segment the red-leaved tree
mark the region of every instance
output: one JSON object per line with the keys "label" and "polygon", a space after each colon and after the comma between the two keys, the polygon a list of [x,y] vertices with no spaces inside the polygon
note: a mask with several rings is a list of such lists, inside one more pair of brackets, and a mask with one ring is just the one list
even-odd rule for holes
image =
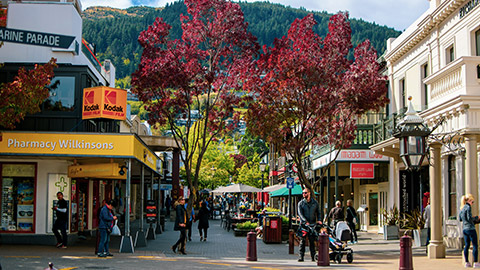
{"label": "red-leaved tree", "polygon": [[264,52],[258,60],[259,76],[249,81],[249,86],[252,91],[252,102],[247,113],[248,127],[251,132],[260,136],[273,145],[289,154],[297,166],[299,179],[303,185],[310,189],[314,188],[318,183],[311,184],[307,178],[301,162],[310,146],[328,146],[332,149],[348,148],[353,140],[357,117],[369,111],[380,109],[387,102],[386,93],[386,78],[379,73],[379,66],[376,53],[368,40],[358,45],[354,51],[354,61],[348,60],[347,55],[352,46],[351,41],[351,30],[347,14],[339,13],[330,18],[328,35],[323,39],[312,31],[316,22],[312,14],[302,19],[295,20],[288,32],[288,36],[275,40],[272,48],[264,48]]}
{"label": "red-leaved tree", "polygon": [[185,0],[188,16],[181,15],[183,34],[180,40],[169,40],[169,32],[171,27],[158,18],[147,30],[141,33],[138,40],[143,48],[143,52],[140,65],[132,75],[132,91],[144,102],[149,114],[149,123],[170,126],[174,137],[185,153],[181,157],[185,167],[186,177],[191,193],[191,200],[195,202],[198,189],[198,176],[203,156],[212,140],[220,137],[232,127],[232,122],[226,120],[237,119],[234,109],[242,100],[238,92],[243,89],[244,83],[254,67],[254,59],[258,54],[259,48],[255,38],[248,31],[243,14],[238,4],[220,0]]}
{"label": "red-leaved tree", "polygon": [[49,62],[43,65],[35,65],[34,69],[30,70],[27,70],[23,67],[19,69],[18,74],[14,79],[14,81],[0,85],[0,126],[10,129],[14,129],[16,124],[23,120],[26,114],[33,114],[40,111],[39,105],[45,101],[49,96],[49,90],[46,86],[50,85],[51,80],[54,75],[53,69],[58,66],[56,64],[56,59],[52,58]]}

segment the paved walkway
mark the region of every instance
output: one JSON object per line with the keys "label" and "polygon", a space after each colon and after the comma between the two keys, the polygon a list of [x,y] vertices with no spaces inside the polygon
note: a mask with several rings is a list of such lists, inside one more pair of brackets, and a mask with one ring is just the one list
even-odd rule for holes
{"label": "paved walkway", "polygon": [[[226,264],[248,265],[252,268],[256,268],[309,269],[318,268],[315,262],[307,261],[301,263],[297,262],[298,247],[295,247],[295,254],[288,254],[288,244],[266,244],[261,240],[257,240],[257,262],[246,262],[246,248],[247,242],[246,237],[235,237],[232,231],[228,232],[220,227],[220,220],[210,220],[210,228],[208,232],[208,239],[205,243],[200,241],[196,223],[193,224],[192,241],[187,243],[186,251],[187,255],[174,254],[170,248],[178,238],[179,232],[173,231],[173,222],[167,221],[165,226],[166,230],[154,240],[148,240],[147,247],[137,247],[134,254],[117,254],[120,237],[113,237],[111,244],[111,251],[115,253],[115,258],[122,258],[127,259],[131,257],[154,257],[179,260],[185,259],[202,261],[213,264]],[[352,264],[348,264],[345,259],[341,264],[331,263],[330,268],[343,269],[399,269],[399,240],[383,240],[382,235],[370,233],[359,232],[359,243],[351,246],[354,251],[354,260]],[[0,245],[0,257],[22,256],[27,257],[32,255],[41,256],[47,256],[52,253],[57,253],[61,252],[63,256],[94,256],[94,240],[87,240],[60,251],[54,247],[42,246]],[[413,259],[414,269],[436,269],[458,269],[462,268],[461,252],[457,250],[447,250],[447,258],[433,260],[426,258],[425,247],[413,247]],[[306,254],[307,260],[310,255]]]}

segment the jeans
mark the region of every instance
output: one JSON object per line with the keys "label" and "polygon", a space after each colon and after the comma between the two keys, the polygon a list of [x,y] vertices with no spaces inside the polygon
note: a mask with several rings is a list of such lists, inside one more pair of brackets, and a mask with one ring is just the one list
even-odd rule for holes
{"label": "jeans", "polygon": [[465,241],[464,254],[465,262],[469,262],[468,257],[468,253],[470,246],[470,242],[472,242],[473,246],[473,258],[474,262],[478,262],[478,240],[476,230],[463,230],[464,239]]}
{"label": "jeans", "polygon": [[187,234],[186,229],[181,229],[180,232],[180,236],[178,240],[174,246],[175,250],[178,246],[178,250],[181,251],[185,252],[186,232]]}
{"label": "jeans", "polygon": [[[61,243],[63,246],[67,246],[67,232],[68,222],[66,221],[57,219],[54,224],[52,230],[57,240],[57,243]],[[61,233],[61,236],[59,232],[58,232],[60,229]]]}
{"label": "jeans", "polygon": [[98,249],[98,253],[100,254],[105,253],[109,253],[109,248],[110,234],[108,233],[106,228],[101,228],[99,229],[100,233],[100,241]]}
{"label": "jeans", "polygon": [[314,235],[310,235],[310,234],[305,237],[301,237],[299,247],[300,258],[304,258],[305,248],[306,241],[308,238],[310,252],[312,259],[315,257],[316,251],[316,238]]}
{"label": "jeans", "polygon": [[357,226],[352,222],[347,222],[348,225],[351,231],[351,242],[355,241],[356,243],[358,239],[357,237],[357,234],[355,226]]}

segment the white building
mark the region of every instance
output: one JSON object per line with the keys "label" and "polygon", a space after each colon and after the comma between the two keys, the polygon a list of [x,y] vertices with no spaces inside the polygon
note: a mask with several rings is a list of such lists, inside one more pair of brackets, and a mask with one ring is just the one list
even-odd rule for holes
{"label": "white building", "polygon": [[[421,172],[423,181],[420,189],[419,174],[414,172],[412,185],[408,191],[414,191],[413,199],[404,199],[402,191],[403,181],[409,182],[410,172],[404,171],[404,166],[399,156],[398,139],[386,136],[379,142],[371,147],[375,152],[391,157],[391,172],[388,202],[389,206],[419,208],[423,193],[427,191],[431,193],[432,206],[438,207],[432,222],[432,239],[438,240],[429,251],[429,257],[434,258],[445,256],[442,236],[446,245],[460,247],[462,234],[460,222],[457,221],[461,196],[471,192],[477,199],[479,194],[478,175],[478,137],[480,130],[480,6],[479,1],[451,0],[430,0],[430,8],[397,38],[388,40],[387,49],[384,56],[387,63],[389,84],[390,112],[400,115],[405,111],[408,96],[412,96],[414,107],[424,119],[430,128],[438,125],[429,140],[430,150],[430,160],[424,162]],[[474,205],[472,215],[478,215],[478,207]]]}

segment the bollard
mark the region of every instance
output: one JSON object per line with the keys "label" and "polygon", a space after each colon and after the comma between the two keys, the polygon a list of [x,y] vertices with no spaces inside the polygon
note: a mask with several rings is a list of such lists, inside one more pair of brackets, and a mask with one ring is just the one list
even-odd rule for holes
{"label": "bollard", "polygon": [[294,254],[294,231],[295,230],[291,229],[289,231],[289,254]]}
{"label": "bollard", "polygon": [[323,233],[318,235],[318,255],[317,266],[328,266],[330,265],[329,248],[329,235]]}
{"label": "bollard", "polygon": [[406,235],[400,238],[400,256],[399,269],[402,270],[413,270],[412,251],[412,239],[410,236]]}
{"label": "bollard", "polygon": [[247,251],[246,260],[249,261],[257,261],[256,241],[256,233],[252,231],[250,231],[247,235]]}

